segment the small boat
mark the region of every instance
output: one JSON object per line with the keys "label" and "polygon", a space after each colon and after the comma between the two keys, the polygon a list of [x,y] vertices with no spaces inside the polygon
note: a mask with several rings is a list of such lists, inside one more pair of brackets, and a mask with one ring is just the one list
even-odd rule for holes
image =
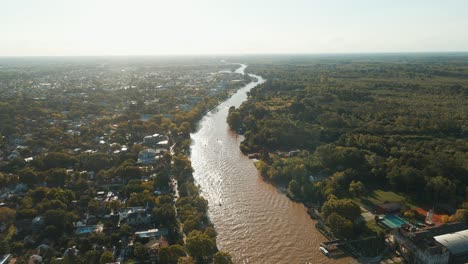
{"label": "small boat", "polygon": [[329,256],[329,251],[323,247],[319,247],[319,249],[325,256]]}

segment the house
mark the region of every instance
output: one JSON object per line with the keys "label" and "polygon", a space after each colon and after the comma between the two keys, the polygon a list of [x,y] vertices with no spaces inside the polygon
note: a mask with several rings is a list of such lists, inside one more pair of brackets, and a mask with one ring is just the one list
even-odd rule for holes
{"label": "house", "polygon": [[9,140],[9,144],[14,146],[18,146],[24,144],[25,142],[26,141],[22,138],[16,137],[10,137]]}
{"label": "house", "polygon": [[157,146],[159,148],[168,149],[170,147],[169,140],[163,140],[159,142],[158,141]]}
{"label": "house", "polygon": [[118,196],[111,191],[108,191],[105,197],[103,197],[103,200],[106,202],[117,201],[119,199]]}
{"label": "house", "polygon": [[402,204],[400,203],[384,203],[386,204],[381,204],[376,206],[376,210],[378,214],[385,214],[398,212],[401,210],[402,206]]}
{"label": "house", "polygon": [[138,160],[137,163],[140,164],[147,165],[156,163],[162,156],[164,152],[164,150],[160,149],[152,149],[148,148],[150,149],[145,149],[139,152],[138,156]]}
{"label": "house", "polygon": [[12,160],[16,159],[16,158],[20,157],[20,154],[18,150],[14,150],[8,155],[7,159],[11,161]]}
{"label": "house", "polygon": [[16,185],[14,191],[16,193],[23,193],[27,191],[28,190],[28,186],[27,185],[23,183],[20,183]]}
{"label": "house", "polygon": [[31,227],[33,231],[33,232],[37,232],[41,230],[45,227],[45,220],[43,216],[38,216],[34,218],[31,223]]}
{"label": "house", "polygon": [[133,226],[150,224],[151,222],[151,215],[144,210],[140,210],[138,211],[133,212],[129,214],[128,213],[127,222],[128,224]]}
{"label": "house", "polygon": [[124,208],[120,210],[119,215],[119,220],[120,222],[124,221],[128,224],[132,226],[145,225],[150,224],[152,221],[152,216],[149,212],[149,208],[137,207],[132,207],[128,208]]}
{"label": "house", "polygon": [[181,104],[180,106],[179,104],[179,109],[184,111],[188,112],[193,108],[188,104]]}
{"label": "house", "polygon": [[66,249],[63,255],[63,257],[68,257],[66,256],[70,257],[77,256],[79,251],[77,250],[75,246],[72,246],[74,247],[68,248]]}
{"label": "house", "polygon": [[141,238],[157,238],[163,236],[167,236],[169,232],[170,231],[166,228],[162,228],[158,229],[150,229],[145,231],[135,232],[135,235]]}
{"label": "house", "polygon": [[300,150],[291,150],[293,151],[289,151],[289,156],[292,157],[298,156],[300,154]]}
{"label": "house", "polygon": [[35,264],[42,263],[43,261],[42,257],[38,255],[32,255],[29,259],[28,264]]}
{"label": "house", "polygon": [[319,177],[311,175],[309,175],[309,181],[312,183],[319,181],[321,179]]}
{"label": "house", "polygon": [[67,135],[74,136],[80,136],[81,132],[77,130],[69,129],[71,130],[68,130],[66,131]]}
{"label": "house", "polygon": [[[50,263],[50,261],[54,255],[55,252],[54,251],[50,246],[45,244],[42,244],[37,247],[37,249],[36,256],[40,256],[42,261],[45,263]],[[39,263],[41,263],[40,261]]]}
{"label": "house", "polygon": [[159,141],[163,140],[163,135],[156,133],[157,134],[149,135],[145,136],[143,139],[143,145],[150,147],[154,147]]}

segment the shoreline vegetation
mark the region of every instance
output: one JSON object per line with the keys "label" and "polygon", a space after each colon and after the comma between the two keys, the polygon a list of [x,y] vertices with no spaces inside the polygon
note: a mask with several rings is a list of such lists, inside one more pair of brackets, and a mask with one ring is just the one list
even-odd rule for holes
{"label": "shoreline vegetation", "polygon": [[[409,55],[397,55],[384,57],[370,55],[351,57],[334,56],[318,58],[310,57],[273,58],[249,63],[248,72],[264,77],[267,81],[251,90],[247,101],[238,108],[230,107],[227,121],[232,129],[245,137],[240,147],[243,153],[258,160],[255,165],[264,179],[278,186],[286,186],[285,193],[290,199],[304,204],[312,217],[318,220],[317,228],[331,239],[350,241],[344,247],[356,257],[392,257],[386,248],[385,238],[389,231],[377,221],[377,216],[387,213],[397,213],[408,222],[424,223],[426,217],[423,213],[433,209],[436,214],[441,215],[439,224],[450,222],[463,222],[468,225],[468,173],[466,136],[468,125],[467,115],[468,109],[468,57],[462,55],[455,57],[441,54]],[[399,208],[385,212],[378,210],[390,204],[396,204]]]}
{"label": "shoreline vegetation", "polygon": [[[190,147],[190,133],[196,130],[200,119],[239,88],[250,82],[250,77],[233,73],[238,66],[201,62],[200,66],[160,65],[113,63],[100,68],[90,62],[64,61],[57,64],[31,65],[21,63],[0,69],[1,88],[0,163],[1,218],[0,223],[0,255],[9,253],[16,259],[16,263],[27,263],[32,259],[40,259],[48,263],[106,263],[116,261],[128,263],[144,263],[148,261],[159,263],[232,263],[231,255],[216,248],[216,232],[207,218],[208,205],[194,181],[191,164],[188,158]],[[227,68],[229,72],[215,73]]]}

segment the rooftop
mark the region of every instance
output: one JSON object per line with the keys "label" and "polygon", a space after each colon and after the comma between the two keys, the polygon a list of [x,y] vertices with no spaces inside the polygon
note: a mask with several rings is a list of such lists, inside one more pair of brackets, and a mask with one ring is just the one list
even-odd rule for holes
{"label": "rooftop", "polygon": [[167,236],[168,234],[168,229],[166,228],[162,228],[160,229],[150,229],[145,231],[135,232],[135,236],[136,235],[143,238],[144,237],[148,237],[148,238],[152,237]]}
{"label": "rooftop", "polygon": [[446,234],[437,236],[434,237],[435,240],[446,247],[453,255],[463,255],[468,254],[468,229],[465,229],[465,230],[453,233]]}

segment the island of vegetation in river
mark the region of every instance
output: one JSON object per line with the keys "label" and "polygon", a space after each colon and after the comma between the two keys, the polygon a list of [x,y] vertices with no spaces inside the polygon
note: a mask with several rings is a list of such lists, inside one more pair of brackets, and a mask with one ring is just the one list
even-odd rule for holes
{"label": "island of vegetation in river", "polygon": [[216,248],[216,232],[207,218],[208,205],[194,182],[191,164],[187,156],[190,144],[190,134],[196,127],[196,122],[208,111],[250,80],[248,76],[234,73],[238,65],[222,64],[209,59],[129,58],[15,58],[2,60],[0,74],[0,254],[19,263],[41,262],[46,263],[232,263],[230,255]]}
{"label": "island of vegetation in river", "polygon": [[451,232],[466,230],[468,222],[468,149],[467,133],[468,123],[468,55],[464,53],[446,54],[321,55],[313,56],[260,56],[250,62],[247,71],[264,77],[268,81],[251,90],[248,100],[237,109],[232,106],[227,120],[233,130],[243,134],[245,138],[240,147],[243,152],[258,160],[257,167],[265,179],[283,187],[290,198],[304,203],[318,220],[317,227],[332,240],[346,241],[343,246],[359,257],[391,257],[396,249],[409,261],[414,261],[418,252],[401,249],[398,243],[389,243],[390,238],[398,238],[407,227],[414,235],[401,236],[410,240],[424,231],[431,232],[452,227]]}

